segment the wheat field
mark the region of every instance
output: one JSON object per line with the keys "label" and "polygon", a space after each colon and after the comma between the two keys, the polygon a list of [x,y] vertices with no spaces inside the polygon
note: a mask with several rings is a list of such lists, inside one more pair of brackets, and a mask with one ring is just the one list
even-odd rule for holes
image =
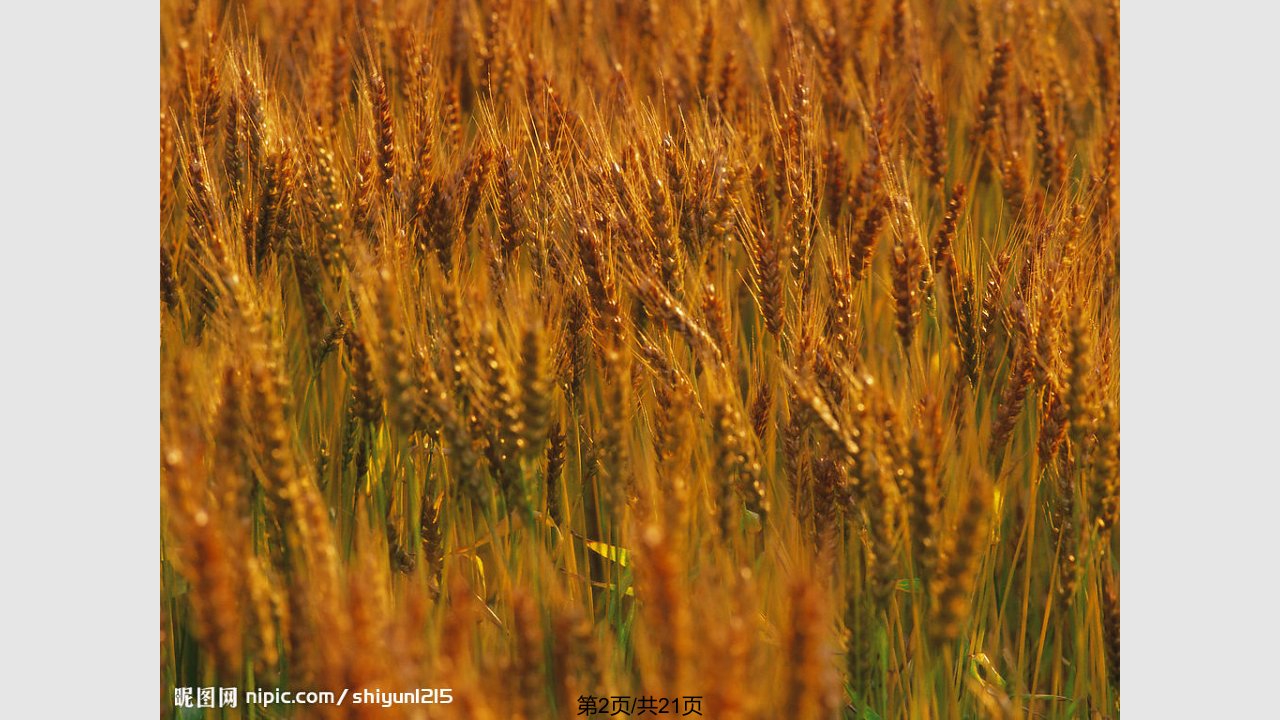
{"label": "wheat field", "polygon": [[[1119,716],[1119,5],[1095,0],[646,0],[164,1],[160,25],[161,713],[172,718],[569,718],[617,713],[730,718],[1113,718]],[[246,690],[403,692],[446,688],[452,702],[293,705],[249,703]],[[174,698],[178,687],[238,687],[238,707],[190,709]]]}

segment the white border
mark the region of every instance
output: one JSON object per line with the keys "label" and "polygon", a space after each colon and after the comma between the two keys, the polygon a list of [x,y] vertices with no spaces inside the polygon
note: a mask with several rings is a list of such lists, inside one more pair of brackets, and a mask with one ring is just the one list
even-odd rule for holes
{"label": "white border", "polygon": [[154,3],[10,3],[0,10],[0,291],[0,509],[0,546],[3,550],[3,628],[0,632],[5,717],[80,716],[150,717],[159,708],[158,319],[158,5]]}
{"label": "white border", "polygon": [[1280,623],[1277,595],[1276,524],[1280,498],[1277,456],[1277,306],[1273,288],[1280,284],[1280,234],[1276,108],[1276,10],[1267,3],[1197,3],[1124,1],[1121,16],[1122,162],[1122,707],[1132,717],[1275,717],[1280,701],[1273,697]]}

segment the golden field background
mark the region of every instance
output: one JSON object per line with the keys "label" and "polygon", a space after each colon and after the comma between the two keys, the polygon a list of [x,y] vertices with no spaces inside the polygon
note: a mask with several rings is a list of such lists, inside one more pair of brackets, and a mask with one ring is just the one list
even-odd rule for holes
{"label": "golden field background", "polygon": [[450,706],[244,708],[209,717],[574,718],[580,695],[701,696],[706,718],[1107,718],[1119,716],[1119,194],[1118,5],[1091,1],[535,2],[213,2],[161,3],[161,712],[171,718],[175,685],[334,690],[452,687]]}

